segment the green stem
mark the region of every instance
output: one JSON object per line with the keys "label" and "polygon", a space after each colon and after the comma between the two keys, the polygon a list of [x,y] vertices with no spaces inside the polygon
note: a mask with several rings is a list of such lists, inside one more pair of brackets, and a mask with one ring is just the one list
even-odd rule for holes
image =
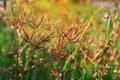
{"label": "green stem", "polygon": [[[83,31],[80,36],[80,41],[82,39],[85,33],[89,27],[93,19],[101,10],[105,8],[107,4],[106,4],[102,6],[92,15],[92,16],[89,21],[87,25]],[[93,59],[91,64],[88,68],[88,70],[91,68],[94,63],[94,61],[98,56],[101,52],[102,53],[103,50],[101,49]],[[79,78],[82,79],[86,73],[88,71],[86,71],[83,76],[83,77]],[[106,46],[106,45],[105,44],[105,46]]]}
{"label": "green stem", "polygon": [[70,60],[73,55],[74,57],[77,53],[79,46],[77,44],[76,50],[70,55],[69,56],[64,65],[63,70],[64,71],[65,71]]}
{"label": "green stem", "polygon": [[34,58],[35,50],[33,50],[32,59],[30,65],[30,70],[28,80],[32,80],[32,76],[31,78],[32,74],[32,69]]}
{"label": "green stem", "polygon": [[86,31],[89,27],[93,19],[100,11],[106,7],[106,3],[105,5],[101,6],[92,16],[89,21],[87,25],[83,31],[80,36],[80,41],[82,39]]}

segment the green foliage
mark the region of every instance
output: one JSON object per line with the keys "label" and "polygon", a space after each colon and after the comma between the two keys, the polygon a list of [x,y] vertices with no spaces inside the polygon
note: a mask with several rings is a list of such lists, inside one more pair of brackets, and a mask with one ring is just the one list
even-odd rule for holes
{"label": "green foliage", "polygon": [[120,52],[120,37],[117,37],[115,43],[116,48],[118,52],[119,54]]}
{"label": "green foliage", "polygon": [[[19,0],[14,6],[8,4],[6,5],[13,8],[11,11],[8,7],[6,11],[0,12],[0,69],[0,80],[15,80],[13,79],[20,80],[119,80],[120,78],[119,73],[120,75],[119,65],[120,67],[120,36],[119,38],[120,33],[115,30],[115,28],[119,29],[119,11],[117,8],[115,13],[112,13],[106,18],[107,22],[107,27],[102,20],[103,15],[105,10],[112,11],[112,10],[106,8],[106,5],[102,5],[102,7],[97,7],[88,1],[75,0],[80,3],[74,3],[74,0],[36,0],[34,3],[34,0]],[[10,29],[12,25],[13,29]],[[116,26],[118,23],[118,27]],[[21,34],[21,36],[18,35]]]}
{"label": "green foliage", "polygon": [[106,35],[106,39],[108,39],[113,29],[113,24],[112,17],[110,15],[109,18],[107,22],[107,30]]}

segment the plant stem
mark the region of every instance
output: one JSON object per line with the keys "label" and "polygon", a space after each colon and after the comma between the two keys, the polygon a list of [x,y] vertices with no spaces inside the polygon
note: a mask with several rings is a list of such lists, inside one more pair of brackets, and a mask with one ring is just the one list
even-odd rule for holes
{"label": "plant stem", "polygon": [[82,32],[80,36],[80,41],[82,39],[86,31],[89,27],[93,19],[100,11],[106,7],[106,4],[102,6],[93,14],[88,23],[84,30]]}
{"label": "plant stem", "polygon": [[78,49],[79,46],[77,44],[76,50],[70,55],[69,56],[64,65],[63,70],[64,71],[65,71],[70,60],[73,55],[74,57],[77,53]]}
{"label": "plant stem", "polygon": [[31,63],[30,64],[30,70],[28,80],[32,80],[32,76],[31,78],[32,74],[32,69],[34,58],[35,50],[33,50]]}

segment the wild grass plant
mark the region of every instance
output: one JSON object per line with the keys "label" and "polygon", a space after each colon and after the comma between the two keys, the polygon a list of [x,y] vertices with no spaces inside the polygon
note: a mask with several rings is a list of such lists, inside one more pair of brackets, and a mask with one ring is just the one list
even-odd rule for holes
{"label": "wild grass plant", "polygon": [[48,0],[16,0],[14,3],[8,2],[6,9],[0,13],[1,18],[0,23],[0,62],[0,79],[3,80],[119,80],[120,78],[120,26],[120,15],[119,10],[117,7],[117,1],[113,3],[115,3],[115,8],[106,8],[108,4],[106,3],[99,7],[92,5],[92,2],[86,1],[81,1],[77,3],[72,0],[69,1],[65,0],[61,1],[61,0],[56,1]]}

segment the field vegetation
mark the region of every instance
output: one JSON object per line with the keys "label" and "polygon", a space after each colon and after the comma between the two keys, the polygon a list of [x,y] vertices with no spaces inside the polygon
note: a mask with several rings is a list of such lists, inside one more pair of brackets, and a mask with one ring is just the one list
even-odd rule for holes
{"label": "field vegetation", "polygon": [[[0,80],[120,80],[120,15],[119,0],[107,1],[99,6],[94,5],[92,0],[18,0],[12,1],[8,0],[6,5],[6,9],[0,11]],[[108,1],[109,2],[112,4],[110,8]],[[98,0],[98,2],[102,0]]]}

